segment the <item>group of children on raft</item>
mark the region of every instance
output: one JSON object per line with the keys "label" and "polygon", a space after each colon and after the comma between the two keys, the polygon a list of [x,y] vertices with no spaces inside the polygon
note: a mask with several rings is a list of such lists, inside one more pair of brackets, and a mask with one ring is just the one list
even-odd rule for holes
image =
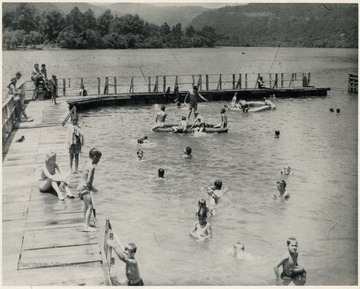
{"label": "group of children on raft", "polygon": [[[89,152],[88,164],[82,166],[82,175],[81,180],[78,185],[78,196],[84,203],[84,226],[83,231],[88,232],[96,231],[94,224],[90,222],[93,209],[92,192],[97,192],[97,190],[93,185],[95,170],[101,158],[102,154],[98,149],[92,148]],[[206,200],[201,198],[198,202],[198,209],[195,215],[198,219],[189,235],[200,241],[211,238],[212,234],[211,224],[207,220],[208,218],[215,215],[215,210],[220,200],[228,191],[222,188],[222,181],[216,180],[213,185],[208,187],[207,192],[209,196],[209,207],[207,207]],[[289,284],[292,280],[294,284],[304,285],[306,279],[306,271],[298,265],[298,241],[294,238],[288,238],[287,243],[288,253],[274,268],[275,273],[277,280],[282,279],[284,284]],[[69,183],[61,173],[60,169],[56,162],[56,152],[50,152],[46,155],[45,162],[42,167],[41,178],[39,186],[40,191],[46,192],[53,188],[57,194],[59,200],[64,201],[65,199],[60,189],[61,187],[65,191],[66,197],[71,199],[75,198],[69,188]],[[128,279],[128,285],[145,285],[140,276],[138,265],[135,256],[137,249],[135,243],[130,243],[126,246],[123,246],[114,240],[108,240],[108,245],[113,248],[115,252],[126,265],[126,275]],[[78,118],[76,114],[71,117],[72,123],[68,128],[68,134],[67,141],[70,157],[70,167],[71,173],[79,174],[79,156],[81,153],[81,149],[84,144],[84,137],[78,123]],[[277,181],[278,192],[273,194],[274,198],[280,198],[285,200],[289,198],[289,194],[286,190],[286,180]],[[244,254],[245,246],[238,241],[233,247],[234,256],[238,257]],[[166,118],[165,107],[162,107],[156,118],[157,125],[164,123]],[[197,101],[193,99],[191,102],[188,121],[192,111],[194,109],[195,122],[199,121],[197,109]],[[284,176],[288,176],[292,174],[290,166],[286,166],[280,171]],[[190,147],[185,147],[183,158],[191,158],[192,150]],[[165,179],[165,170],[159,167],[158,174],[158,179]],[[138,144],[143,144],[148,138],[146,135],[138,139]],[[197,99],[198,94],[198,88],[194,86],[193,96]],[[139,150],[137,153],[139,161],[143,158],[143,151]],[[72,173],[72,165],[74,159],[75,161],[75,171]],[[282,274],[279,273],[279,267],[282,267]]]}

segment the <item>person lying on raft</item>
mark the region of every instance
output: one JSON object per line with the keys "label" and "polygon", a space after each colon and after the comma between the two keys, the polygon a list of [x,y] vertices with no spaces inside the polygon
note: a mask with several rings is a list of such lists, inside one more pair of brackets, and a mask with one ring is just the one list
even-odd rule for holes
{"label": "person lying on raft", "polygon": [[227,119],[226,110],[227,109],[223,108],[221,110],[221,123],[214,126],[214,128],[226,128],[227,126]]}
{"label": "person lying on raft", "polygon": [[188,122],[187,124],[186,117],[184,116],[182,116],[182,119],[177,127],[175,126],[172,127],[173,131],[173,132],[178,133],[185,133],[187,132],[187,128]]}
{"label": "person lying on raft", "polygon": [[195,222],[195,223],[194,227],[190,233],[190,237],[191,236],[200,241],[204,241],[204,240],[212,237],[212,232],[211,225],[208,221],[207,223],[207,218],[205,214],[203,214],[198,217],[198,222]]}
{"label": "person lying on raft", "polygon": [[[278,281],[283,280],[283,285],[288,285],[292,280],[295,284],[304,285],[306,281],[306,272],[304,268],[298,265],[298,242],[295,237],[290,237],[287,241],[287,245],[288,251],[278,264],[274,268],[275,275]],[[281,265],[283,270],[281,274],[279,272],[279,268]]]}
{"label": "person lying on raft", "polygon": [[152,127],[152,130],[155,130],[156,128],[160,128],[165,126],[165,121],[167,114],[165,112],[165,106],[161,106],[161,111],[157,113],[155,121],[156,121],[156,125]]}

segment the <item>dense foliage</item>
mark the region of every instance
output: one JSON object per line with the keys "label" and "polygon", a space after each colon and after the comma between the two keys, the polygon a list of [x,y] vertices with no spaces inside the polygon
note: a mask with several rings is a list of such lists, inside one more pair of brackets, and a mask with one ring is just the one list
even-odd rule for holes
{"label": "dense foliage", "polygon": [[331,4],[313,3],[309,4],[299,3],[281,3],[276,4],[272,3],[254,3],[246,5],[230,6],[203,13],[194,19],[191,23],[196,29],[200,29],[206,25],[214,28],[217,34],[226,35],[223,41],[218,40],[216,45],[257,46],[277,46],[279,45],[293,47],[340,47],[353,48],[358,47],[358,4]]}
{"label": "dense foliage", "polygon": [[3,14],[3,46],[8,49],[12,49],[22,46],[30,45],[34,47],[38,44],[49,44],[56,45],[62,48],[79,49],[86,49],[109,48],[116,49],[139,48],[168,48],[199,47],[213,47],[218,37],[212,28],[205,25],[199,32],[191,26],[184,29],[180,23],[171,28],[166,22],[160,26],[146,22],[137,15],[127,14],[121,17],[113,16],[110,10],[106,10],[102,15],[96,18],[93,11],[89,9],[83,13],[75,6],[70,13],[65,16],[57,11],[45,11],[40,14],[35,7],[27,3],[22,3],[13,11],[8,11]]}
{"label": "dense foliage", "polygon": [[18,3],[10,9],[3,9],[3,48],[12,49],[22,46],[30,46],[34,48],[40,44],[49,44],[63,48],[78,49],[99,49],[107,48],[116,49],[139,48],[174,48],[228,46],[272,46],[307,47],[340,47],[353,48],[358,47],[358,4],[287,3],[254,3],[245,5],[229,6],[202,13],[197,17],[185,28],[179,23],[171,27],[166,22],[161,25],[152,24],[144,20],[138,15],[126,14],[121,16],[113,15],[110,9],[97,16],[89,7],[83,14],[78,7],[74,7],[68,14],[61,13],[50,6],[40,12],[37,6],[27,3]]}

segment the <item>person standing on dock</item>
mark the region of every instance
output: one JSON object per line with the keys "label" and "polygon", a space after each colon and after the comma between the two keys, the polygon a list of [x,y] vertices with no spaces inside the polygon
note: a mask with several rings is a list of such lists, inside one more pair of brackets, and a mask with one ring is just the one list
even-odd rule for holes
{"label": "person standing on dock", "polygon": [[161,111],[157,113],[156,118],[156,125],[152,127],[152,130],[155,130],[156,128],[160,128],[165,126],[165,121],[167,114],[165,112],[165,106],[161,106]]}
{"label": "person standing on dock", "polygon": [[205,101],[208,102],[208,100],[199,93],[199,90],[197,85],[194,85],[193,88],[193,93],[192,93],[189,91],[184,100],[184,105],[186,102],[186,101],[188,94],[190,98],[189,107],[188,122],[189,120],[192,112],[194,109],[194,117],[196,118],[195,114],[197,111],[197,98],[199,97]]}
{"label": "person standing on dock", "polygon": [[78,174],[79,159],[79,155],[81,152],[82,147],[84,144],[84,137],[81,130],[80,126],[78,125],[78,121],[79,121],[78,117],[76,114],[71,117],[72,122],[73,123],[69,125],[68,130],[67,141],[70,157],[70,172],[72,175],[72,166],[74,158],[75,158],[75,170],[74,174]]}

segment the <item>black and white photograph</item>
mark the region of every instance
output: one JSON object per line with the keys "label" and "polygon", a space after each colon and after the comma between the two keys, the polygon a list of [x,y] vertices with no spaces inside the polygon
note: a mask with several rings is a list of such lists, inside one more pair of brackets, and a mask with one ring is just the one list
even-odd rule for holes
{"label": "black and white photograph", "polygon": [[75,1],[2,1],[2,286],[267,286],[358,286],[358,1],[337,2],[197,1]]}

